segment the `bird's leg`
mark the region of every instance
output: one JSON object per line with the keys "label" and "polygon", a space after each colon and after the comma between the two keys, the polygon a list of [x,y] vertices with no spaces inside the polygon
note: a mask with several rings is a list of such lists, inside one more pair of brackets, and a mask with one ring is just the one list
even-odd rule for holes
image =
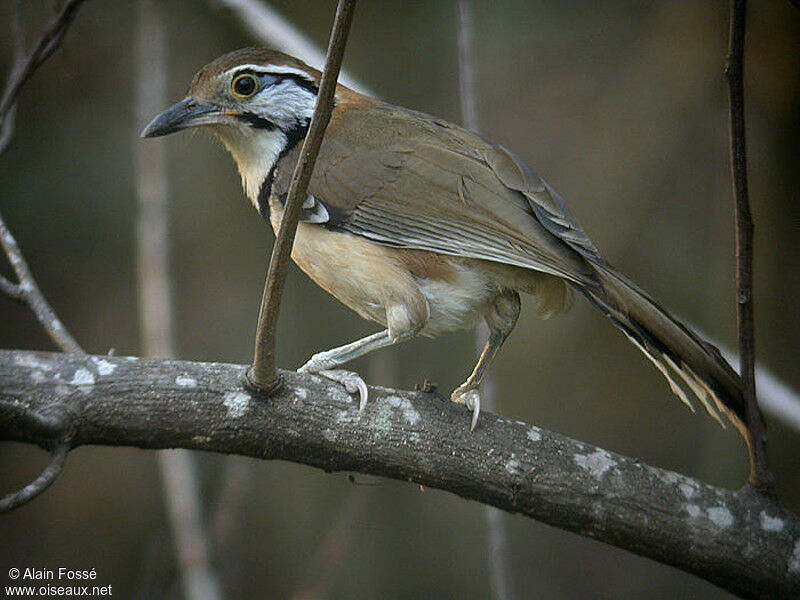
{"label": "bird's leg", "polygon": [[368,396],[367,385],[357,373],[335,368],[374,350],[385,347],[394,343],[388,329],[365,337],[348,344],[322,352],[313,355],[311,359],[297,370],[302,373],[315,373],[342,384],[349,394],[359,393],[359,409],[364,410]]}
{"label": "bird's leg", "polygon": [[359,393],[359,410],[364,410],[368,397],[368,389],[366,383],[357,373],[336,368],[348,362],[371,352],[402,341],[416,334],[421,328],[427,318],[427,305],[425,319],[420,322],[410,318],[411,312],[403,305],[392,305],[387,311],[388,329],[365,337],[348,344],[319,353],[313,355],[311,359],[297,370],[302,373],[315,373],[343,385],[348,392],[352,394]]}
{"label": "bird's leg", "polygon": [[471,426],[471,431],[475,428],[480,412],[480,401],[479,388],[485,374],[500,348],[516,324],[520,311],[520,298],[518,293],[513,291],[507,291],[495,297],[485,315],[485,319],[490,331],[486,344],[473,371],[465,382],[451,393],[451,401],[465,405],[473,411]]}

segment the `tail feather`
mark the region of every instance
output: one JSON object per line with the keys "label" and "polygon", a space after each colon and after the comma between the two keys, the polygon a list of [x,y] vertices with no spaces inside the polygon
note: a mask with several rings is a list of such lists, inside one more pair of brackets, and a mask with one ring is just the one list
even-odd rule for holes
{"label": "tail feather", "polygon": [[600,283],[597,287],[587,287],[580,289],[631,341],[663,374],[674,394],[694,412],[693,399],[697,399],[711,416],[725,428],[724,416],[746,437],[744,422],[744,405],[739,377],[714,346],[705,341],[672,316],[637,286],[606,265],[595,265]]}

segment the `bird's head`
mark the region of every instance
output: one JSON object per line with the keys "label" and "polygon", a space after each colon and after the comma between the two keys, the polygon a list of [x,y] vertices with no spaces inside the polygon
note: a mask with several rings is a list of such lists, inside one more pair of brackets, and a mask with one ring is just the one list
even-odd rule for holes
{"label": "bird's head", "polygon": [[142,133],[142,137],[157,137],[188,128],[207,127],[222,141],[237,163],[247,195],[255,204],[260,187],[278,158],[303,139],[308,129],[318,93],[321,74],[301,61],[276,51],[258,48],[248,48],[229,53],[204,66],[194,77],[187,97],[155,117]]}

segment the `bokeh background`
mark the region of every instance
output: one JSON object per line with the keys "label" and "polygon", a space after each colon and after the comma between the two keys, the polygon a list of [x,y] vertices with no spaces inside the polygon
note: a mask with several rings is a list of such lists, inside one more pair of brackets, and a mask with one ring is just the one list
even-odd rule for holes
{"label": "bokeh background", "polygon": [[[727,2],[539,2],[496,0],[473,3],[479,116],[484,134],[517,152],[559,190],[608,260],[681,316],[727,346],[735,345],[733,214],[730,192],[724,64],[727,41]],[[51,303],[82,345],[93,353],[139,354],[134,245],[134,154],[142,128],[133,108],[135,2],[86,2],[61,51],[38,72],[20,97],[15,140],[0,160],[0,208]],[[214,563],[226,598],[314,597],[314,589],[331,598],[481,598],[490,596],[484,507],[440,491],[358,475],[331,474],[294,464],[195,453],[206,517],[211,524]],[[596,311],[579,298],[570,314],[542,322],[526,311],[494,366],[501,413],[721,486],[736,488],[747,478],[747,456],[739,437],[699,412],[694,416],[672,397],[660,374]],[[10,566],[94,568],[119,598],[181,598],[163,495],[153,451],[88,447],[71,452],[64,475],[38,500],[0,519],[0,581]],[[265,268],[273,237],[244,197],[232,159],[207,135],[180,134],[163,140],[169,155],[171,244],[178,356],[185,359],[249,363]],[[746,83],[751,196],[756,225],[756,310],[759,362],[800,390],[800,267],[797,245],[800,228],[800,12],[784,0],[749,2]],[[455,2],[378,1],[358,5],[344,68],[389,101],[459,122],[457,12]],[[611,547],[516,516],[507,516],[514,592],[517,598],[730,598],[728,594],[695,577]],[[376,330],[321,291],[293,266],[281,311],[279,363],[295,369],[314,353]],[[169,0],[161,3],[167,27],[170,99],[180,100],[194,71],[223,52],[254,43],[236,18],[210,2]],[[466,332],[434,340],[413,341],[356,364],[374,383],[408,388],[427,377],[447,391],[462,381],[474,362],[473,334]],[[784,504],[800,510],[800,434],[769,418],[771,462]],[[0,348],[51,349],[52,345],[26,310],[0,297]],[[0,494],[17,488],[34,478],[46,459],[36,448],[0,444]],[[299,0],[271,4],[322,46],[327,40],[335,3]],[[7,74],[11,63],[10,20],[13,2],[0,2],[0,68]],[[50,12],[51,2],[25,7],[30,41]],[[334,559],[318,553],[326,540]]]}

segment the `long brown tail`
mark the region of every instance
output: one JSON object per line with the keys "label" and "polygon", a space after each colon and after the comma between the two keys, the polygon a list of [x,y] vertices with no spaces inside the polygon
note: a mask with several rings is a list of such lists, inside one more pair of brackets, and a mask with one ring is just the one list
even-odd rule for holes
{"label": "long brown tail", "polygon": [[601,284],[599,288],[581,288],[582,292],[613,321],[665,376],[673,392],[694,411],[690,398],[696,397],[709,413],[724,427],[720,413],[724,414],[747,439],[744,423],[744,404],[739,376],[724,359],[717,348],[705,341],[661,307],[642,290],[607,265],[595,265]]}

